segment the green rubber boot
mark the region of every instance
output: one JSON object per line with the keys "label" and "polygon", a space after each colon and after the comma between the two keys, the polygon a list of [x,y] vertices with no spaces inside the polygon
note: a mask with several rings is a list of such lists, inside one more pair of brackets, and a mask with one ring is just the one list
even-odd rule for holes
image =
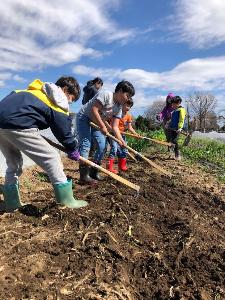
{"label": "green rubber boot", "polygon": [[4,184],[3,191],[4,198],[5,210],[8,212],[13,211],[21,207],[25,204],[20,201],[20,197],[19,188],[18,184],[6,184],[5,186]]}
{"label": "green rubber boot", "polygon": [[56,200],[58,203],[69,208],[79,208],[87,206],[88,204],[86,201],[82,200],[77,200],[73,197],[72,184],[72,180],[68,180],[66,183],[56,184],[54,185],[54,189]]}

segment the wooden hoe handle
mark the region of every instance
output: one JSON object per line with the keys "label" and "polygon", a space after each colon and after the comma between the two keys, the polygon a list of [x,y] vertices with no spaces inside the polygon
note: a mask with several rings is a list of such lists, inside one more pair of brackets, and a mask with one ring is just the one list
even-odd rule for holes
{"label": "wooden hoe handle", "polygon": [[173,144],[168,142],[155,139],[142,136],[133,134],[132,133],[124,132],[125,135],[140,139],[143,139],[151,141],[161,145],[169,146],[169,147],[173,146]]}
{"label": "wooden hoe handle", "polygon": [[[80,160],[84,163],[99,170],[100,171],[108,175],[116,180],[133,189],[138,192],[139,192],[140,188],[140,186],[136,185],[129,181],[116,174],[113,173],[98,165],[91,161],[80,156]],[[65,148],[61,145],[54,142],[46,137],[42,136],[50,145],[59,150],[65,153],[67,153],[66,152]]]}
{"label": "wooden hoe handle", "polygon": [[[170,177],[174,176],[169,172],[165,170],[161,167],[147,158],[143,155],[138,152],[129,146],[128,145],[124,145],[124,147],[128,149],[128,150],[144,160],[145,161],[150,165],[158,170],[164,174]],[[109,133],[106,135],[118,143],[120,143],[120,141],[115,137]],[[99,130],[101,128],[92,122],[90,122],[90,125],[95,128]]]}

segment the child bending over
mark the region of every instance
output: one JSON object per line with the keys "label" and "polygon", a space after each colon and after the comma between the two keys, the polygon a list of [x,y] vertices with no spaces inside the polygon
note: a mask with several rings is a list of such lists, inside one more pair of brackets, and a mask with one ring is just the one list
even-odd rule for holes
{"label": "child bending over", "polygon": [[[88,159],[90,150],[91,140],[92,137],[97,148],[94,155],[94,162],[100,166],[105,152],[106,135],[108,132],[106,121],[112,119],[112,129],[116,138],[120,140],[120,145],[125,145],[118,126],[118,121],[122,116],[122,105],[130,100],[135,93],[135,89],[131,83],[127,81],[120,81],[115,88],[115,92],[103,91],[98,94],[91,100],[83,106],[77,115],[77,131],[79,138],[79,147],[80,153],[84,158]],[[80,162],[79,170],[80,172],[80,182],[92,184],[96,180],[102,180],[97,169],[91,168]],[[91,127],[90,120],[100,127],[100,131]]]}
{"label": "child bending over", "polygon": [[51,128],[52,132],[57,139],[66,149],[69,157],[74,160],[79,160],[78,142],[74,137],[71,131],[71,119],[69,116],[69,104],[77,100],[80,95],[80,86],[74,77],[61,77],[55,83],[43,82],[38,79],[34,80],[25,90],[15,90],[0,102],[0,149],[6,159],[7,167],[3,194],[6,211],[12,211],[19,208],[23,205],[20,198],[19,183],[19,178],[22,173],[23,160],[22,153],[26,154],[30,158],[46,172],[54,188],[56,201],[60,204],[70,208],[77,208],[86,206],[87,202],[82,200],[78,200],[73,197],[72,185],[72,181],[68,180],[64,172],[63,167],[59,153],[42,137],[39,130]]}

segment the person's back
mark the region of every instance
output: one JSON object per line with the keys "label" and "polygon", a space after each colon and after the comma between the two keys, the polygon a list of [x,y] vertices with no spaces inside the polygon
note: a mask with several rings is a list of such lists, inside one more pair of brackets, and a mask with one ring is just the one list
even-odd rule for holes
{"label": "person's back", "polygon": [[67,99],[61,88],[51,83],[45,83],[37,79],[30,84],[26,90],[18,90],[14,91],[6,97],[0,102],[0,128],[5,129],[14,130],[37,129],[42,130],[50,127],[54,135],[58,140],[61,143],[68,149],[74,149],[74,139],[71,133],[71,119],[69,116],[69,104]]}
{"label": "person's back", "polygon": [[84,94],[83,95],[82,104],[84,105],[92,99],[98,93],[101,88],[103,84],[103,82],[101,78],[97,77],[95,79],[91,80],[88,81],[86,85],[83,89]]}
{"label": "person's back", "polygon": [[171,116],[173,109],[172,104],[171,102],[172,100],[175,96],[175,94],[171,93],[169,93],[166,98],[166,104],[162,111],[157,115],[158,122],[159,121],[163,122],[164,126],[171,118]]}
{"label": "person's back", "polygon": [[185,108],[180,105],[174,109],[172,113],[170,124],[170,128],[176,130],[183,129],[184,124],[185,120],[186,112]]}
{"label": "person's back", "polygon": [[[32,82],[28,87],[27,90],[22,90],[14,91],[4,98],[0,103],[0,128],[7,129],[22,129],[37,128],[41,130],[49,128],[48,119],[48,115],[47,111],[55,108],[57,106],[50,102],[48,98],[42,91],[43,84],[44,83],[37,79]],[[64,111],[63,115],[66,114],[66,107],[64,107]],[[50,105],[45,102],[47,101]]]}

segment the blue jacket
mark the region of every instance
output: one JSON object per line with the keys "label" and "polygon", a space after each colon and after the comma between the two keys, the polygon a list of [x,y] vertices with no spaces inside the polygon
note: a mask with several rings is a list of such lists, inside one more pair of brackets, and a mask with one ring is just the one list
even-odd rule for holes
{"label": "blue jacket", "polygon": [[15,91],[4,98],[0,103],[0,128],[5,129],[16,129],[14,130],[23,129],[37,128],[40,130],[51,128],[54,135],[61,144],[65,147],[68,152],[76,149],[78,145],[77,139],[75,140],[71,130],[72,122],[69,112],[62,109],[55,103],[44,93],[42,88],[44,83],[39,80],[35,80],[28,86],[27,90]]}
{"label": "blue jacket", "polygon": [[183,128],[185,119],[186,113],[185,109],[181,106],[179,107],[172,112],[171,120],[170,124],[170,128],[173,129],[177,130],[181,128]]}

